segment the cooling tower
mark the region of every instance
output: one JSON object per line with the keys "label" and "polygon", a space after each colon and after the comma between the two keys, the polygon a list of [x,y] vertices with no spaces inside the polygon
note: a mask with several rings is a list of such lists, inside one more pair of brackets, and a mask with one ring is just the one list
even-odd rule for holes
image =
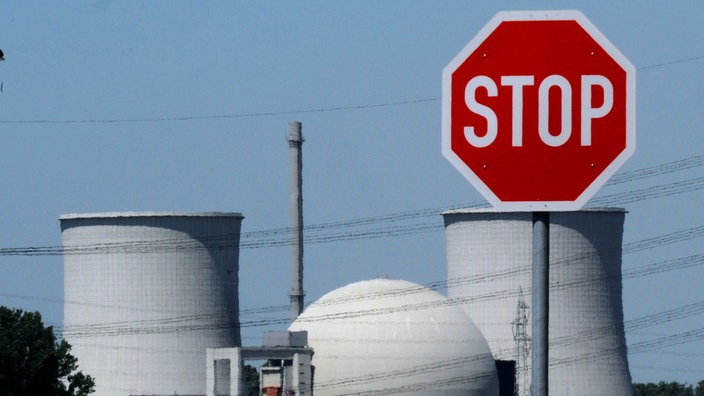
{"label": "cooling tower", "polygon": [[[621,268],[622,239],[625,211],[618,209],[550,213],[549,364],[549,395],[632,395],[623,323]],[[462,306],[486,338],[496,360],[515,362],[517,395],[528,395],[530,387],[530,323],[532,244],[532,213],[458,210],[444,213],[448,271],[448,297]]]}
{"label": "cooling tower", "polygon": [[238,250],[242,215],[233,213],[104,213],[94,214],[64,215],[60,217],[64,254],[64,289],[65,295],[63,336],[72,346],[81,370],[96,380],[96,396],[204,394],[206,348],[240,346],[238,311]]}

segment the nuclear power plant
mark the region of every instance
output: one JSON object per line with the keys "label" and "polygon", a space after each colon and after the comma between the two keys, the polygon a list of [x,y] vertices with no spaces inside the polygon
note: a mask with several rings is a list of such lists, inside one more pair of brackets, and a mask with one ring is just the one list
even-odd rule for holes
{"label": "nuclear power plant", "polygon": [[[238,247],[242,215],[235,213],[111,213],[61,215],[60,219],[65,256],[65,337],[71,344],[83,370],[95,377],[97,396],[244,394],[240,386],[229,387],[230,391],[206,389],[208,358],[225,361],[217,351],[238,351],[238,361],[228,362],[233,375],[226,373],[229,381],[240,378],[237,373],[246,357],[268,356],[286,346],[293,355],[310,356],[310,380],[302,377],[296,387],[299,395],[385,394],[390,395],[530,395],[531,314],[530,300],[531,213],[480,210],[458,210],[444,213],[447,260],[447,297],[423,286],[401,280],[379,279],[353,283],[332,291],[308,306],[288,329],[289,334],[307,333],[305,345],[266,345],[260,349],[241,346],[238,313]],[[576,395],[631,394],[631,381],[627,363],[621,296],[621,247],[625,211],[618,209],[555,212],[551,216],[550,251],[550,393]],[[283,386],[270,386],[267,394],[287,394]]]}
{"label": "nuclear power plant", "polygon": [[[241,345],[238,284],[240,228],[243,216],[238,213],[131,212],[70,214],[60,216],[64,261],[64,338],[72,345],[81,369],[95,378],[95,396],[165,396],[169,395],[246,396],[440,395],[445,396],[528,396],[531,392],[532,309],[531,304],[532,214],[527,212],[500,212],[493,210],[456,210],[444,213],[447,266],[446,296],[423,285],[384,277],[349,284],[329,292],[305,308],[304,301],[300,123],[290,123],[289,142],[291,156],[291,261],[289,273],[292,322],[286,330],[264,333],[262,346]],[[632,395],[623,322],[621,271],[622,241],[625,211],[619,208],[550,213],[549,252],[549,393],[555,396]],[[248,394],[242,382],[245,361],[258,361],[259,389],[255,395]]]}

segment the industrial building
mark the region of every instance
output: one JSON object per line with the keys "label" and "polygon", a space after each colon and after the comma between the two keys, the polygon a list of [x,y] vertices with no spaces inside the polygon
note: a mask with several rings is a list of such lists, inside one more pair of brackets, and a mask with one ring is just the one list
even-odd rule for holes
{"label": "industrial building", "polygon": [[64,253],[64,337],[73,347],[72,352],[79,360],[81,369],[95,378],[95,395],[203,395],[206,381],[206,348],[240,347],[238,281],[239,239],[242,216],[237,213],[127,213],[64,214],[60,219]]}
{"label": "industrial building", "polygon": [[[282,335],[265,336],[265,346],[241,346],[239,329],[238,267],[241,214],[233,213],[108,213],[64,215],[60,217],[64,248],[65,321],[64,334],[84,370],[96,378],[96,396],[165,395],[242,395],[241,362],[250,359],[264,359],[270,363],[261,369],[263,394],[328,396],[351,394],[422,395],[528,395],[530,386],[531,314],[531,213],[484,210],[456,210],[444,214],[448,269],[446,297],[426,287],[411,282],[383,278],[353,283],[332,291],[308,306]],[[625,211],[617,209],[552,212],[550,227],[550,270],[549,393],[574,395],[631,394],[621,299],[621,252]]]}
{"label": "industrial building", "polygon": [[[549,395],[632,395],[630,372],[628,366],[623,321],[621,273],[622,241],[625,212],[622,208],[550,213],[549,251],[550,263],[549,314]],[[509,371],[500,374],[515,377],[515,395],[530,395],[531,298],[532,214],[524,212],[499,212],[492,210],[457,210],[444,213],[446,247],[448,267],[448,299],[457,302],[472,319],[487,340],[495,359],[504,362]]]}
{"label": "industrial building", "polygon": [[259,368],[259,389],[262,395],[271,396],[291,395],[304,396],[312,396],[313,372],[312,359],[313,349],[308,346],[307,332],[303,331],[296,332],[282,331],[264,332],[262,347],[207,348],[207,369],[206,396],[232,395],[231,396],[247,395],[247,391],[244,386],[243,369],[244,362],[248,360],[266,361]]}
{"label": "industrial building", "polygon": [[486,340],[472,322],[459,307],[454,306],[442,295],[423,286],[406,281],[381,278],[353,283],[330,292],[309,306],[288,329],[292,331],[308,331],[308,345],[314,350],[312,363],[315,369],[314,395],[343,395],[366,394],[401,395],[498,396],[498,381],[494,362]]}
{"label": "industrial building", "polygon": [[[64,335],[84,371],[96,379],[96,396],[243,395],[242,370],[244,360],[266,360],[260,371],[260,396],[420,395],[523,396],[530,395],[532,216],[529,212],[499,212],[492,210],[457,210],[444,213],[447,266],[447,297],[418,283],[382,278],[352,283],[327,293],[304,310],[301,169],[301,123],[289,123],[289,145],[291,168],[291,322],[288,331],[265,335],[263,346],[241,346],[238,285],[240,227],[243,216],[238,213],[199,213],[141,212],[74,214],[60,216],[64,258]],[[549,235],[550,282],[549,289],[549,393],[555,395],[632,395],[623,323],[621,267],[624,209],[604,209],[550,213]]]}

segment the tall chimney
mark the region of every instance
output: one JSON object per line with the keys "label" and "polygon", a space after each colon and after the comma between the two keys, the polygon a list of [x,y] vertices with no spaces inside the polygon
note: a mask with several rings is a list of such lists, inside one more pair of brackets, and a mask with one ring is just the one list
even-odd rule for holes
{"label": "tall chimney", "polygon": [[291,286],[290,295],[292,322],[296,319],[303,310],[304,303],[303,280],[303,219],[302,206],[303,202],[302,195],[302,145],[303,141],[301,129],[301,122],[297,121],[289,122],[289,132],[288,136],[290,159],[290,178],[291,182],[290,203],[291,229]]}

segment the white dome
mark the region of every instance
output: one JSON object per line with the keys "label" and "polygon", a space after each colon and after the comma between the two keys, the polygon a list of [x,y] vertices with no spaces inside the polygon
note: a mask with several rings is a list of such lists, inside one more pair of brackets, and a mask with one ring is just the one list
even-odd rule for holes
{"label": "white dome", "polygon": [[381,391],[386,395],[498,395],[498,381],[494,361],[485,339],[462,309],[447,304],[448,300],[440,294],[420,285],[402,280],[376,279],[351,284],[330,292],[308,307],[290,327],[290,331],[308,330],[308,345],[314,349],[313,364],[315,368],[314,393],[318,396],[327,396]]}

